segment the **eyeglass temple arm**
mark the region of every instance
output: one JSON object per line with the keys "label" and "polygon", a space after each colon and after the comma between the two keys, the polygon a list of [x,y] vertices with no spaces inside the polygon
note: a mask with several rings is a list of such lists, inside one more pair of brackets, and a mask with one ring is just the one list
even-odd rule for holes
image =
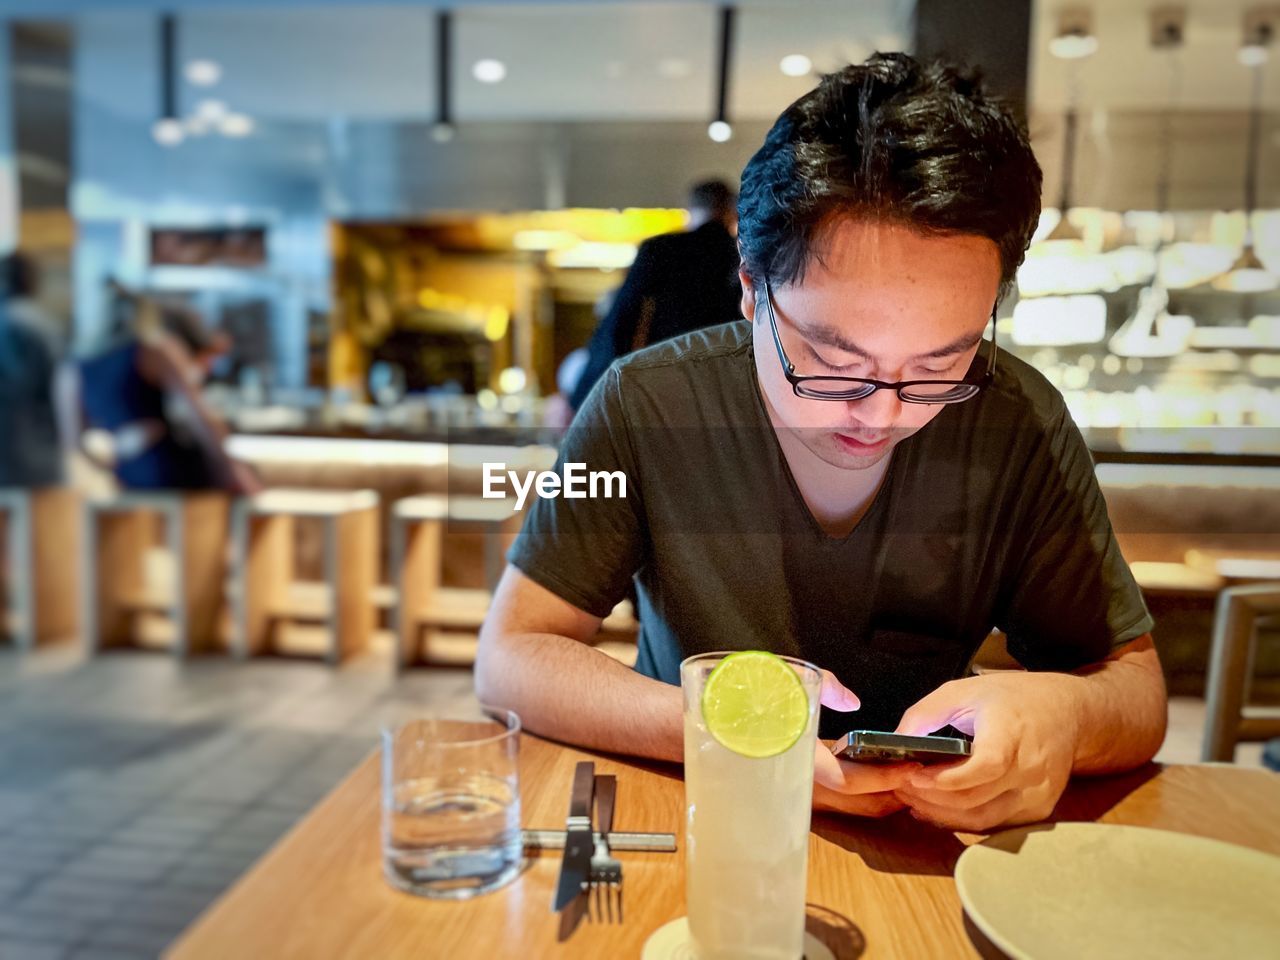
{"label": "eyeglass temple arm", "polygon": [[763,301],[770,320],[771,331],[780,360],[784,370],[788,376],[794,376],[795,370],[794,365],[786,355],[780,337],[772,304],[771,294],[767,280],[763,280],[761,284],[764,296]]}

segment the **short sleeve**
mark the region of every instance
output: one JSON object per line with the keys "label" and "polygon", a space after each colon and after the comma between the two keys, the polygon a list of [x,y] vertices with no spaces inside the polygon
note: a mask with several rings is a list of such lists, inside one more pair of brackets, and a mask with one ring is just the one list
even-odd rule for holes
{"label": "short sleeve", "polygon": [[527,510],[522,528],[508,555],[509,562],[537,583],[579,608],[602,618],[624,597],[645,552],[638,474],[632,453],[621,397],[618,369],[612,366],[594,387],[563,440],[554,469],[564,477],[566,464],[580,464],[583,474],[609,473],[612,482],[595,484],[597,495],[580,498],[537,498]]}
{"label": "short sleeve", "polygon": [[1011,576],[1006,577],[996,623],[1008,636],[1008,651],[1027,669],[1069,671],[1103,660],[1120,646],[1152,630],[1153,622],[1139,589],[1117,543],[1089,452],[1079,431],[1064,409],[1049,425],[1034,448],[1019,483],[1011,549]]}

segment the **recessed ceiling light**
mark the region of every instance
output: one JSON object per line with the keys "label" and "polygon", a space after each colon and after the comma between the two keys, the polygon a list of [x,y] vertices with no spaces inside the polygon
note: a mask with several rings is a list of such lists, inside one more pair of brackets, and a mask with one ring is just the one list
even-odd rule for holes
{"label": "recessed ceiling light", "polygon": [[714,141],[720,143],[726,142],[730,140],[732,136],[732,128],[730,124],[722,120],[712,121],[708,128],[708,136]]}
{"label": "recessed ceiling light", "polygon": [[792,54],[783,57],[780,63],[781,72],[787,76],[798,77],[808,75],[812,69],[812,63],[809,57],[802,54]]}
{"label": "recessed ceiling light", "polygon": [[665,79],[679,79],[689,76],[692,71],[691,65],[687,60],[679,58],[667,58],[659,61],[657,65],[657,72]]}
{"label": "recessed ceiling light", "polygon": [[253,132],[255,125],[251,117],[243,114],[231,113],[223,117],[219,123],[219,130],[225,137],[240,138],[248,136]]}
{"label": "recessed ceiling light", "polygon": [[168,147],[176,146],[182,142],[185,136],[182,123],[175,118],[165,118],[158,121],[153,125],[152,132],[153,137],[158,144]]}
{"label": "recessed ceiling light", "polygon": [[196,108],[196,116],[205,121],[215,123],[227,115],[228,111],[227,104],[221,100],[209,98],[200,101]]}
{"label": "recessed ceiling light", "polygon": [[478,61],[473,65],[472,74],[477,81],[490,84],[501,82],[507,76],[507,69],[504,63],[495,59],[483,59]]}
{"label": "recessed ceiling light", "polygon": [[206,59],[197,59],[186,63],[185,74],[187,81],[196,86],[208,87],[216,85],[221,80],[222,68],[216,61]]}
{"label": "recessed ceiling light", "polygon": [[201,137],[208,134],[211,128],[209,120],[197,114],[186,118],[183,123],[183,127],[186,134],[195,137]]}

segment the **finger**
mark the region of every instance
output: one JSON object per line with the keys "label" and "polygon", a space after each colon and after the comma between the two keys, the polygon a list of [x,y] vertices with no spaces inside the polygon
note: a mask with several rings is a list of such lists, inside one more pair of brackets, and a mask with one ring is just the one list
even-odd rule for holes
{"label": "finger", "polygon": [[1015,755],[1013,741],[990,732],[974,739],[971,756],[963,762],[937,766],[929,770],[923,770],[912,778],[912,786],[917,787],[953,791],[961,791],[980,787],[1002,780],[1011,768]]}
{"label": "finger", "polygon": [[859,698],[839,681],[831,671],[822,670],[822,688],[820,696],[820,700],[823,705],[842,712],[851,712],[859,709],[861,704]]}
{"label": "finger", "polygon": [[1007,789],[1006,778],[1002,777],[985,784],[966,789],[957,790],[941,789],[930,786],[921,786],[913,776],[898,792],[912,800],[935,804],[961,810],[971,810],[997,797]]}
{"label": "finger", "polygon": [[900,734],[915,736],[927,735],[948,725],[961,714],[966,712],[967,706],[960,698],[963,694],[963,687],[958,691],[955,682],[948,682],[928,694],[905,711],[895,731]]}
{"label": "finger", "polygon": [[814,804],[816,809],[851,815],[871,817],[884,817],[903,809],[907,806],[891,792],[856,795],[846,795],[815,785]]}
{"label": "finger", "polygon": [[846,794],[866,794],[890,791],[908,783],[912,775],[923,768],[917,763],[871,764],[839,761],[841,780],[827,784],[839,792]]}
{"label": "finger", "polygon": [[898,798],[906,802],[914,817],[947,829],[974,832],[986,831],[1003,824],[1014,816],[1021,800],[1021,791],[1009,789],[991,800],[972,809],[963,810],[955,809],[943,804],[936,804],[921,800],[914,800],[899,793]]}

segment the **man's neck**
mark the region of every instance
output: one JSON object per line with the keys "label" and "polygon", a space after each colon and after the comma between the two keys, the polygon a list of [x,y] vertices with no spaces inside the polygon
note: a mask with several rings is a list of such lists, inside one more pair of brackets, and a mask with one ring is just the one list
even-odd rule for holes
{"label": "man's neck", "polygon": [[833,466],[814,454],[791,429],[784,426],[762,390],[761,395],[773,429],[791,474],[808,510],[820,527],[831,537],[842,538],[849,535],[870,507],[885,479],[892,453],[865,469],[855,470]]}

